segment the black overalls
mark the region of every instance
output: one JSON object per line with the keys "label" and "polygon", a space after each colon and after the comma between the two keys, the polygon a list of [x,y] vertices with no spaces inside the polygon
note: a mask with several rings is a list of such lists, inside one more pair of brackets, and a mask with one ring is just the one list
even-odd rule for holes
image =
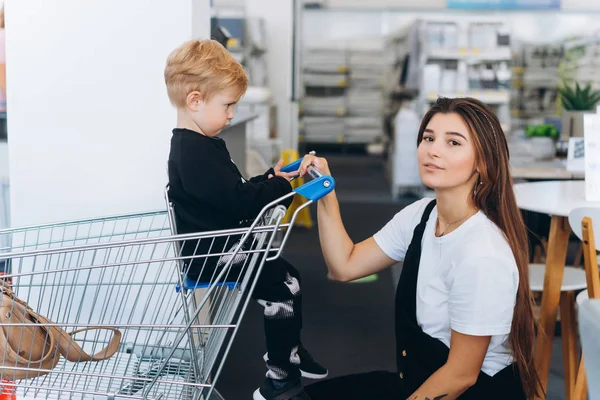
{"label": "black overalls", "polygon": [[[428,219],[435,205],[435,199],[427,205],[420,222],[415,229],[403,263],[403,267],[396,292],[395,317],[396,339],[397,373],[379,371],[338,378],[310,385],[306,389],[312,400],[338,399],[342,400],[403,400],[412,394],[432,375],[446,363],[449,355],[449,349],[443,342],[424,333],[417,323],[416,312],[417,280],[422,248],[422,239]],[[481,371],[475,385],[460,396],[460,400],[504,399],[509,400],[521,400],[525,399],[516,364],[512,364],[491,377]],[[443,394],[431,393],[435,396]]]}

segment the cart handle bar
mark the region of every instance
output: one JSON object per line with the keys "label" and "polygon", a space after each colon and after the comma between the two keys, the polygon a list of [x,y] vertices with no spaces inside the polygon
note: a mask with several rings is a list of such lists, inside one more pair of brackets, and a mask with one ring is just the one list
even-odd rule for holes
{"label": "cart handle bar", "polygon": [[[309,165],[307,169],[308,174],[313,178],[311,181],[293,189],[294,192],[301,195],[309,200],[316,201],[328,194],[335,188],[335,182],[334,178],[328,175],[325,175],[313,165]],[[281,168],[281,172],[291,172],[298,171],[299,168],[303,159],[303,157]]]}

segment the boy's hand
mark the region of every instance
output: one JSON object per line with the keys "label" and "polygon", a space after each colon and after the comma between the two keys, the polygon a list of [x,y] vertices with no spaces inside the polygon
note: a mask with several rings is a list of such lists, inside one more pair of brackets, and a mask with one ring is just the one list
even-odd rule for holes
{"label": "boy's hand", "polygon": [[[299,175],[299,171],[289,172],[291,173],[281,172],[281,168],[283,167],[283,161],[284,160],[280,159],[277,164],[274,168],[275,176],[283,177],[284,178],[289,181],[291,179],[298,176]],[[272,178],[274,176],[271,174],[269,174],[268,179]]]}

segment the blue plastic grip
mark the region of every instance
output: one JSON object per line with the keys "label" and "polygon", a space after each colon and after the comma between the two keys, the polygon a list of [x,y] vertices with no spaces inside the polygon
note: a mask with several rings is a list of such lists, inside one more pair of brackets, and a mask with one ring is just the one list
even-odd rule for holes
{"label": "blue plastic grip", "polygon": [[298,171],[299,168],[303,159],[304,158],[301,158],[289,164],[282,167],[280,171],[283,172],[288,173]]}
{"label": "blue plastic grip", "polygon": [[[205,282],[198,282],[194,279],[188,278],[190,277],[185,277],[183,284],[183,289],[187,291],[191,290],[208,288],[211,286],[211,283]],[[220,287],[224,286],[228,288],[228,290],[232,290],[241,285],[237,282],[218,282],[216,283],[212,283],[215,287]],[[178,284],[176,286],[176,292],[180,292],[182,287]]]}
{"label": "blue plastic grip", "polygon": [[309,200],[316,201],[320,199],[331,192],[335,187],[335,180],[331,176],[323,175],[319,177],[294,189],[294,192],[301,195]]}
{"label": "blue plastic grip", "polygon": [[[294,189],[294,192],[301,195],[309,200],[316,201],[320,199],[329,193],[334,189],[336,184],[332,176],[323,175],[317,170],[311,170],[309,166],[309,174],[313,179],[309,182],[302,185]],[[288,173],[298,171],[303,159],[301,158],[281,168],[281,171]]]}

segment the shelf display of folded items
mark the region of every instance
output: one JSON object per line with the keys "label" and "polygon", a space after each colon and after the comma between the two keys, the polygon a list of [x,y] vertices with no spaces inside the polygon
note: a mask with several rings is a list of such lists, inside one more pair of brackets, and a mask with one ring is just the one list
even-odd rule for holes
{"label": "shelf display of folded items", "polygon": [[302,99],[302,112],[304,115],[327,116],[342,116],[347,114],[346,97],[342,96],[316,97],[318,96],[307,96]]}
{"label": "shelf display of folded items", "polygon": [[383,119],[376,117],[347,117],[345,120],[347,141],[350,143],[372,143],[377,142],[379,138],[383,135]]}
{"label": "shelf display of folded items", "polygon": [[348,131],[345,136],[345,140],[347,143],[358,144],[366,144],[375,143],[379,142],[382,136],[381,131],[365,129],[358,130]]}
{"label": "shelf display of folded items", "polygon": [[303,118],[303,131],[306,136],[318,136],[322,135],[335,136],[343,135],[345,128],[344,118],[334,117],[319,117],[307,116]]}
{"label": "shelf display of folded items", "polygon": [[354,51],[350,52],[348,64],[351,70],[356,69],[381,69],[385,62],[385,57],[383,52],[377,51],[366,51],[362,52]]}
{"label": "shelf display of folded items", "polygon": [[322,73],[306,72],[303,74],[304,86],[321,87],[344,87],[348,86],[348,80],[346,74],[336,73]]}
{"label": "shelf display of folded items", "polygon": [[376,69],[368,70],[356,70],[352,69],[349,74],[349,86],[353,88],[362,89],[383,89],[385,80],[385,74],[382,69],[374,70]]}
{"label": "shelf display of folded items", "polygon": [[345,131],[344,118],[334,117],[305,117],[303,120],[303,128],[304,140],[308,142],[329,143],[334,143],[339,142],[343,139]]}
{"label": "shelf display of folded items", "polygon": [[341,49],[307,49],[303,54],[302,67],[305,72],[336,73],[343,73],[347,71],[347,55],[345,50]]}
{"label": "shelf display of folded items", "polygon": [[346,129],[354,129],[358,130],[363,129],[375,129],[381,131],[383,130],[383,120],[378,117],[374,117],[369,116],[365,117],[346,117],[344,122],[345,122]]}
{"label": "shelf display of folded items", "polygon": [[379,116],[383,113],[384,101],[381,90],[361,90],[353,89],[348,91],[348,112],[350,115],[361,116]]}

